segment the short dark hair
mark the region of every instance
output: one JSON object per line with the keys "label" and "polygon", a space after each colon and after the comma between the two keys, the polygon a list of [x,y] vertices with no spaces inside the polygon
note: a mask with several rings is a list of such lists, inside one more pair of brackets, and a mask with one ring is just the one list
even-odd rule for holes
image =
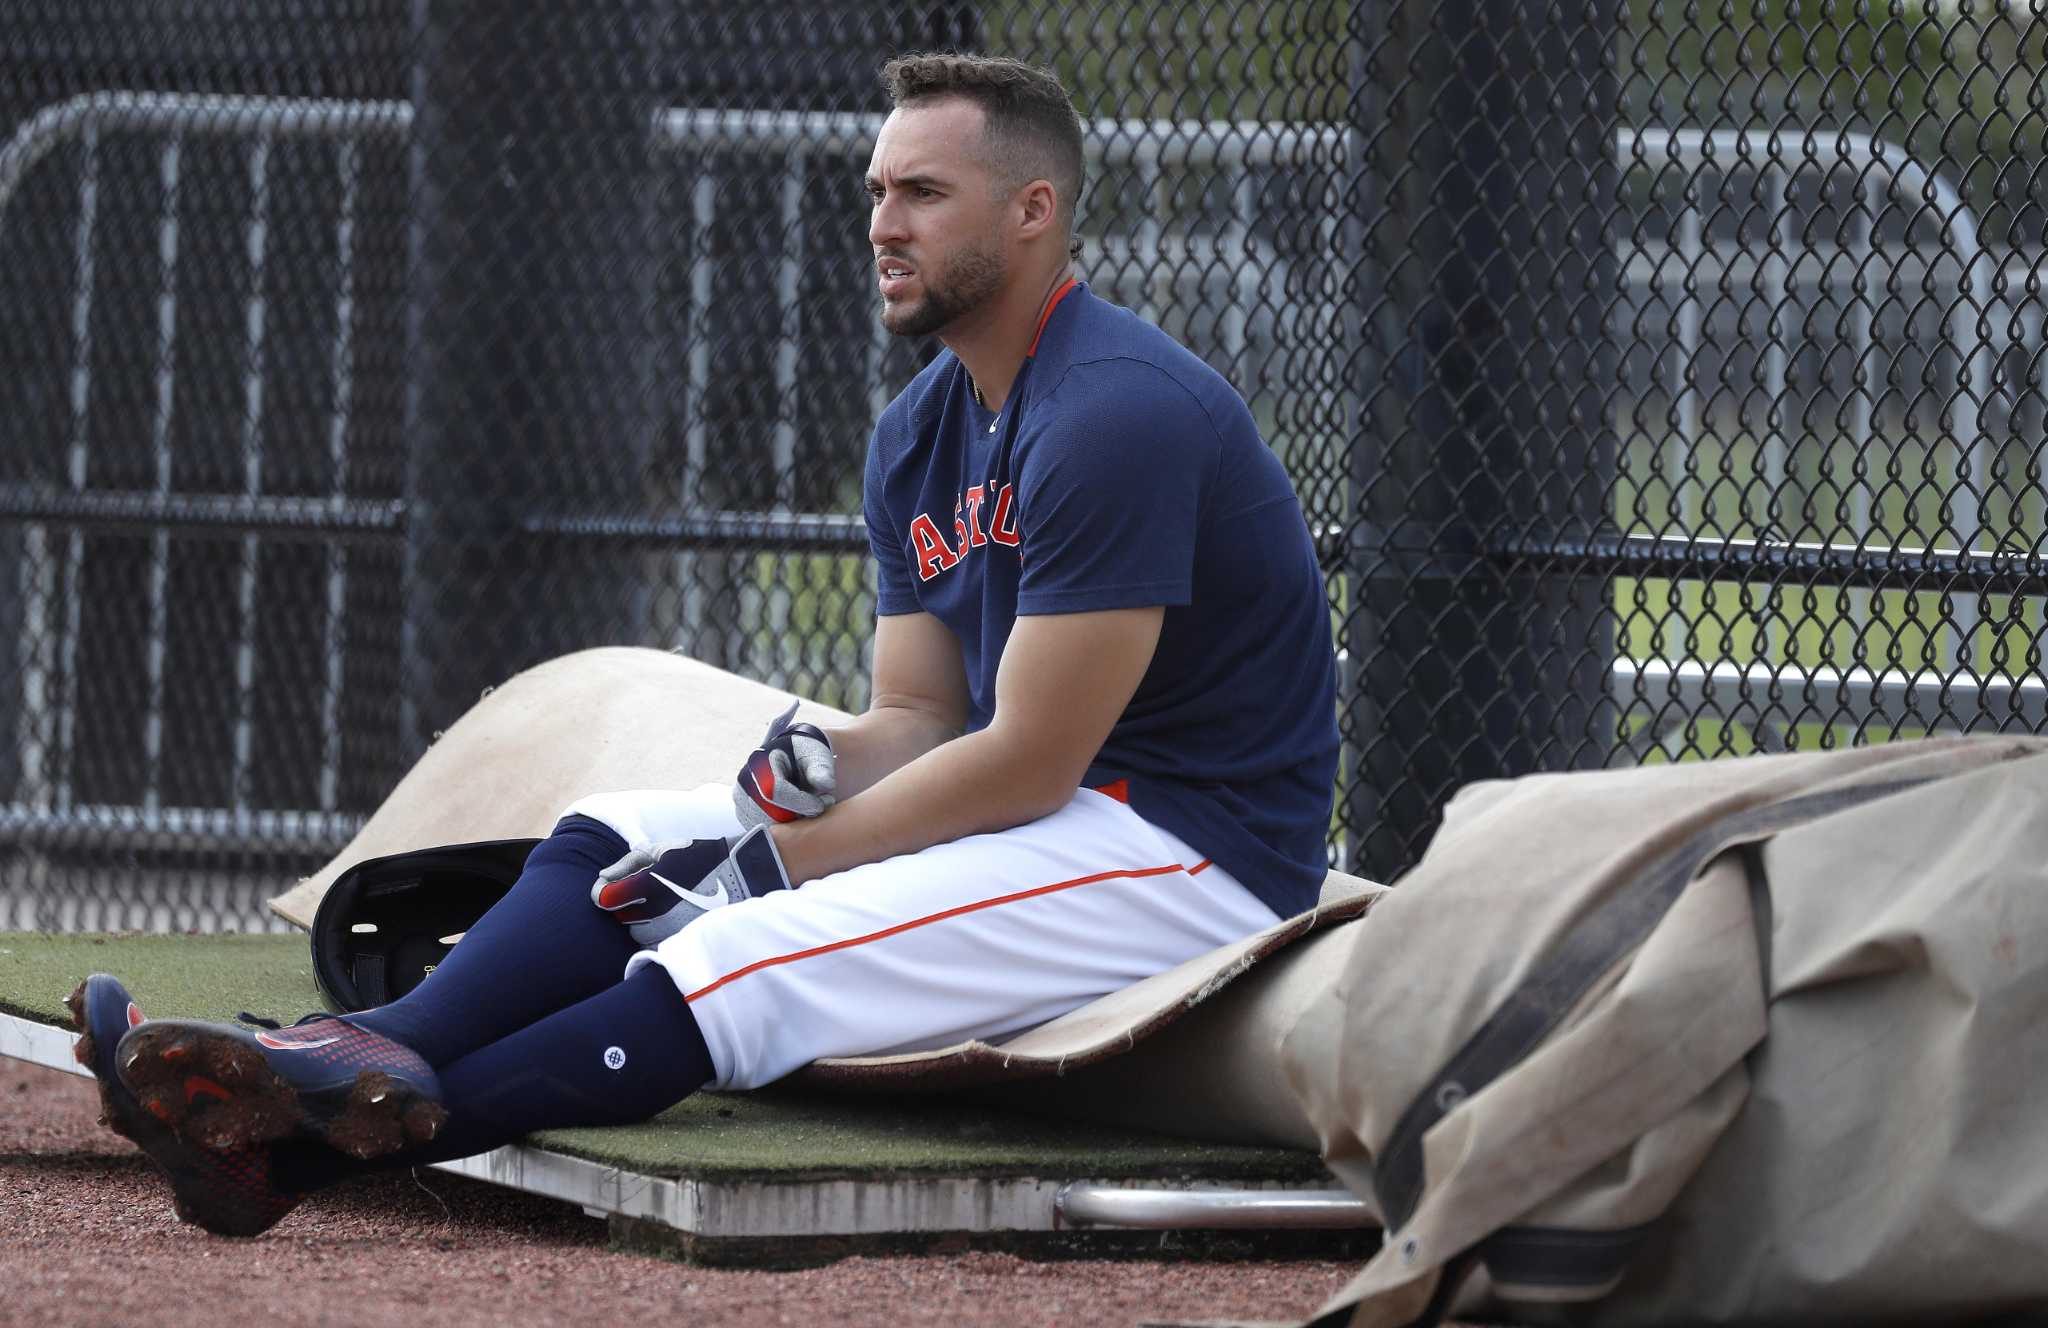
{"label": "short dark hair", "polygon": [[882,82],[896,107],[914,106],[949,97],[961,97],[981,106],[985,117],[984,133],[1002,188],[1012,190],[1034,179],[1045,178],[1055,185],[1061,218],[1071,233],[1084,172],[1081,122],[1063,86],[1054,72],[1008,57],[947,53],[918,53],[893,58],[882,67]]}

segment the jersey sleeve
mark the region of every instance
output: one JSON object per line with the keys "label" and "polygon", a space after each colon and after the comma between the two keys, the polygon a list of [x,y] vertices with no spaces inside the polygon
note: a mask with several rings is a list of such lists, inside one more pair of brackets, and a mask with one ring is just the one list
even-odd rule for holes
{"label": "jersey sleeve", "polygon": [[884,427],[878,427],[871,438],[863,477],[863,512],[876,574],[876,613],[883,616],[919,612],[922,607],[915,593],[905,541],[888,509]]}
{"label": "jersey sleeve", "polygon": [[1216,467],[1220,447],[1216,430],[1201,406],[1168,377],[1147,366],[1126,366],[1117,373],[1077,370],[1060,386],[1057,409],[1018,452],[1017,526],[1021,567],[1017,605],[1019,614],[1048,614],[1187,604],[1191,599],[1195,544],[1204,496]]}

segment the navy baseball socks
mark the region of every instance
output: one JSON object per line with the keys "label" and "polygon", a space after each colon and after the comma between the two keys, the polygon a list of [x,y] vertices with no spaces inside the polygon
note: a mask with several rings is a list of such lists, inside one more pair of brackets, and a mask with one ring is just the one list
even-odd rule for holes
{"label": "navy baseball socks", "polygon": [[570,816],[530,856],[521,877],[426,980],[396,1003],[347,1016],[314,1014],[287,1029],[244,1015],[248,1028],[181,1020],[145,1020],[117,981],[100,974],[82,984],[71,1000],[81,1059],[99,1079],[106,1123],[141,1146],[171,1179],[180,1217],[220,1234],[254,1236],[290,1211],[302,1193],[375,1165],[413,1165],[471,1155],[554,1125],[623,1123],[648,1118],[707,1082],[714,1072],[694,1018],[667,973],[657,967],[618,981],[636,945],[610,917],[583,905],[596,874],[627,851],[623,839],[599,821]]}
{"label": "navy baseball socks", "polygon": [[588,904],[589,892],[600,871],[628,853],[628,844],[605,823],[581,815],[563,818],[551,836],[535,847],[514,887],[481,918],[425,980],[396,1002],[346,1017],[354,1026],[380,1033],[417,1051],[429,1065],[439,1068],[616,984],[636,946],[628,931]]}
{"label": "navy baseball socks", "polygon": [[214,1150],[253,1148],[293,1136],[315,1136],[357,1160],[383,1156],[432,1139],[444,1116],[435,1061],[448,1062],[615,983],[634,947],[607,918],[579,906],[599,868],[624,853],[624,841],[601,824],[579,818],[537,847],[513,889],[468,934],[436,971],[398,1003],[357,1015],[314,1014],[288,1029],[244,1015],[248,1028],[189,1020],[147,1020],[120,1038],[116,1067],[121,1084],[183,1142]]}
{"label": "navy baseball socks", "polygon": [[650,963],[626,980],[441,1067],[438,1071],[447,1120],[431,1141],[364,1163],[304,1139],[280,1143],[273,1154],[273,1176],[283,1190],[302,1194],[372,1170],[428,1164],[483,1153],[541,1129],[635,1123],[650,1118],[699,1089],[715,1075],[712,1060],[692,1012],[667,971]]}

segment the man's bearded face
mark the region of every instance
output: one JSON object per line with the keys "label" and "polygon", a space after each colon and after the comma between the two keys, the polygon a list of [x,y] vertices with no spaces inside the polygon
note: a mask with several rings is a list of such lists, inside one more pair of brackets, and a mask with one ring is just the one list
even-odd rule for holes
{"label": "man's bearded face", "polygon": [[989,300],[1001,289],[1007,274],[1006,260],[998,241],[991,237],[979,242],[967,241],[948,255],[936,273],[921,272],[920,289],[894,300],[884,297],[881,318],[885,330],[903,337],[932,335]]}

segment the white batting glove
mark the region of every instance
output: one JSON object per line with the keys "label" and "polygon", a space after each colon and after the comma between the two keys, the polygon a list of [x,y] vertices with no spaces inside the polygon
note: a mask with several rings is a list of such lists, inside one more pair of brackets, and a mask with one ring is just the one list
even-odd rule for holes
{"label": "white batting glove", "polygon": [[733,794],[735,808],[742,826],[748,828],[771,823],[784,823],[821,814],[836,801],[836,758],[825,732],[811,723],[790,723],[798,707],[794,703],[771,723],[761,746],[751,753],[737,778]]}
{"label": "white batting glove", "polygon": [[653,946],[715,908],[790,887],[786,871],[765,824],[735,839],[707,838],[659,848],[633,851],[603,870],[591,890],[592,903],[626,927],[639,945]]}

